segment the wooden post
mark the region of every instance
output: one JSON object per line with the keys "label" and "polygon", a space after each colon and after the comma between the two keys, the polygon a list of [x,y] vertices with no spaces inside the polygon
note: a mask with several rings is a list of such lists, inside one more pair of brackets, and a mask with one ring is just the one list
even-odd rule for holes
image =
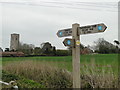
{"label": "wooden post", "polygon": [[78,33],[78,30],[79,24],[73,24],[72,27],[72,38],[75,42],[75,46],[73,47],[72,48],[72,56],[73,60],[72,58],[73,70],[73,88],[82,88],[80,87],[81,85],[80,80],[81,82],[80,77],[80,45],[78,45],[77,46],[76,41],[80,41],[80,37]]}

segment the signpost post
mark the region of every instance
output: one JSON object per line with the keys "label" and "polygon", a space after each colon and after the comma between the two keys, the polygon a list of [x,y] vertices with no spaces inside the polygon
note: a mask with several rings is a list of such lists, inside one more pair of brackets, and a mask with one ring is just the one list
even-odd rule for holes
{"label": "signpost post", "polygon": [[72,58],[73,60],[72,59],[73,71],[73,88],[81,88],[81,84],[80,81],[81,83],[80,76],[80,35],[89,34],[104,32],[106,29],[107,28],[103,23],[99,24],[91,25],[80,27],[79,28],[79,24],[75,23],[77,24],[73,24],[72,27],[72,28],[60,30],[57,32],[57,36],[59,37],[72,36],[72,39],[66,38],[63,42],[63,43],[65,46],[69,46],[72,47]]}
{"label": "signpost post", "polygon": [[80,88],[81,84],[80,86],[80,45],[77,44],[76,41],[80,41],[79,34],[78,35],[78,30],[79,24],[73,24],[72,27],[72,39],[75,40],[75,45],[72,49],[72,55],[73,61],[72,59],[73,71],[73,88]]}

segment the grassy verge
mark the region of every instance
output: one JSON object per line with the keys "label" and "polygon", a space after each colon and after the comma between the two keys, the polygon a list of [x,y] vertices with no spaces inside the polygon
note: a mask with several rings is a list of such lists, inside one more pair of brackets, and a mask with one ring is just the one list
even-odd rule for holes
{"label": "grassy verge", "polygon": [[[64,69],[61,69],[57,67],[52,64],[48,63],[45,64],[45,63],[30,61],[20,61],[22,62],[10,63],[3,66],[3,70],[8,71],[10,73],[17,75],[24,76],[24,77],[35,81],[39,83],[47,88],[72,88],[72,73]],[[117,82],[118,77],[116,73],[113,71],[112,67],[108,67],[110,68],[108,69],[103,68],[105,67],[99,68],[98,67],[94,61],[90,62],[91,66],[89,66],[86,64],[82,65],[81,68],[81,78],[82,88],[115,88],[119,87],[117,85],[118,80]]]}
{"label": "grassy verge", "polygon": [[[14,80],[15,82],[16,80],[17,86],[20,88],[18,89],[23,88],[44,88],[43,84],[42,86],[41,84],[29,79],[26,79],[25,77],[17,75],[12,74],[5,71],[3,71],[2,74],[2,79],[4,82],[8,82],[9,84],[9,82]],[[10,87],[3,84],[2,87],[3,88],[10,88]]]}
{"label": "grassy verge", "polygon": [[3,70],[8,71],[10,73],[17,75],[24,76],[26,78],[31,79],[41,84],[42,85],[43,85],[47,88],[64,88],[68,87],[68,88],[72,86],[71,83],[71,78],[67,72],[65,71],[67,70],[63,70],[58,68],[54,66],[51,67],[51,65],[42,63],[38,62],[28,61],[23,61],[14,63],[9,64],[11,63],[5,65],[3,68]]}
{"label": "grassy verge", "polygon": [[[42,85],[46,88],[72,88],[72,57],[70,56],[65,56],[63,57],[4,57],[3,60],[2,65],[3,63],[3,70],[9,72],[10,74],[19,76],[24,77],[29,80],[31,80]],[[80,63],[81,62],[80,66],[81,72],[81,78],[82,88],[115,88],[119,86],[117,85],[118,79],[118,55],[116,54],[99,54],[97,55],[81,55]],[[26,82],[28,81],[24,81],[22,82]]]}

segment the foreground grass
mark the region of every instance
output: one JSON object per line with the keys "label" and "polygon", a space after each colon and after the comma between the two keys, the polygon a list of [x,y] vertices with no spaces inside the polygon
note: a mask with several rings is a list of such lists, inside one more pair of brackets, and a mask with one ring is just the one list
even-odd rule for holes
{"label": "foreground grass", "polygon": [[[66,56],[62,57],[4,57],[3,60],[2,65],[3,63],[3,70],[8,72],[14,75],[22,76],[26,78],[26,79],[30,79],[46,87],[47,88],[71,88],[72,86],[72,57],[70,56]],[[118,72],[118,55],[116,54],[99,54],[97,55],[81,55],[81,60],[80,58],[81,64],[81,78],[82,88],[115,88],[119,86],[117,86]]]}
{"label": "foreground grass", "polygon": [[[23,76],[28,79],[34,80],[35,82],[39,83],[47,88],[72,88],[72,73],[68,71],[65,69],[61,69],[55,66],[51,66],[48,62],[47,64],[39,62],[29,61],[23,61],[19,62],[6,64],[7,65],[3,66],[3,70],[4,70],[12,74]],[[118,76],[113,71],[111,68],[107,70],[103,68],[101,69],[97,68],[94,62],[91,62],[91,66],[92,65],[90,68],[87,64],[85,64],[82,66],[81,67],[81,78],[82,88],[117,88],[117,82]]]}
{"label": "foreground grass", "polygon": [[10,63],[5,65],[3,68],[3,70],[8,72],[12,74],[23,76],[28,79],[34,80],[35,81],[39,83],[47,88],[65,88],[69,87],[67,88],[71,87],[71,80],[69,74],[64,71],[53,66],[52,68],[49,64],[44,65],[46,64],[42,64],[37,62],[38,63],[31,61],[23,61],[21,62],[16,62],[16,65],[15,63],[13,64],[11,63],[10,65]]}

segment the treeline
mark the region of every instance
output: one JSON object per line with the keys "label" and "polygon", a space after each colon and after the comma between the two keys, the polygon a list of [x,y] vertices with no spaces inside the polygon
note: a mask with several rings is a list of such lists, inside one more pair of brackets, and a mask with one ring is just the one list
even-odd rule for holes
{"label": "treeline", "polygon": [[119,53],[120,53],[119,42],[115,40],[114,39],[114,44],[111,43],[107,41],[102,38],[99,38],[95,43],[94,41],[95,45],[93,46],[95,51],[94,50],[95,53],[106,54]]}
{"label": "treeline", "polygon": [[45,43],[43,43],[39,46],[41,47],[35,47],[35,46],[31,44],[27,44],[23,43],[25,44],[21,43],[19,45],[19,49],[17,50],[9,50],[9,48],[7,48],[6,47],[5,52],[22,52],[26,55],[24,56],[67,56],[72,54],[68,51],[70,50],[57,50],[56,47],[51,45],[51,43],[47,42]]}
{"label": "treeline", "polygon": [[[5,52],[22,52],[26,55],[24,56],[67,56],[72,55],[72,48],[70,47],[67,48],[67,50],[57,50],[55,46],[52,46],[52,44],[48,42],[44,42],[46,43],[43,43],[39,46],[41,47],[35,47],[35,46],[31,44],[27,44],[23,43],[25,44],[20,43],[19,45],[19,49],[15,51],[13,50],[9,50],[9,48],[7,48],[6,47]],[[83,54],[89,54],[94,53],[107,54],[120,53],[120,50],[119,45],[120,45],[119,41],[114,40],[113,42],[115,43],[113,44],[107,41],[102,38],[100,38],[96,41],[95,41],[93,46],[87,45],[89,46],[85,46],[82,44],[80,44],[80,53]]]}

